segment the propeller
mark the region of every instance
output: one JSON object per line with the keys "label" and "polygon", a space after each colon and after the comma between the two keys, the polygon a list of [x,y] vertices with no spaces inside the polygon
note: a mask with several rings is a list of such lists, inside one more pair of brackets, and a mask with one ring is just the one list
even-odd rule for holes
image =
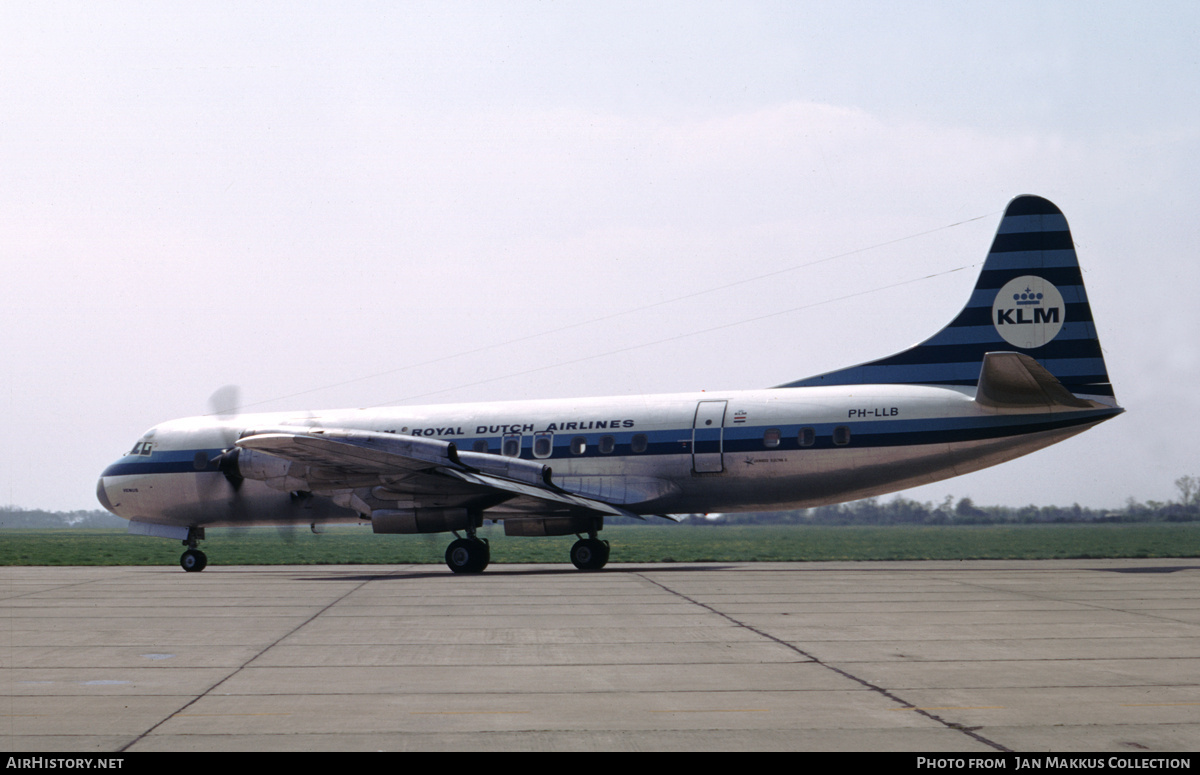
{"label": "propeller", "polygon": [[[239,416],[241,404],[240,389],[237,385],[229,384],[221,387],[212,393],[208,400],[209,414],[221,420],[231,420]],[[237,494],[245,481],[238,468],[238,461],[241,451],[240,447],[232,446],[206,462],[207,466],[221,472]],[[282,540],[289,545],[294,542],[298,524],[286,525],[277,525],[277,531]],[[312,494],[307,492],[295,492],[290,495],[293,502],[303,506],[307,499],[312,498]],[[309,527],[314,534],[320,535],[323,531],[320,526],[314,524]]]}
{"label": "propeller", "polygon": [[[237,417],[240,404],[240,390],[237,385],[229,384],[219,388],[211,394],[208,400],[209,414],[224,421]],[[235,492],[239,490],[244,480],[239,471],[237,465],[240,448],[231,447],[208,461],[209,466],[221,472],[232,486]]]}
{"label": "propeller", "polygon": [[209,396],[209,414],[215,415],[219,419],[231,419],[237,416],[240,405],[240,388],[236,385],[231,384],[220,387]]}
{"label": "propeller", "polygon": [[236,493],[244,482],[244,478],[240,473],[238,466],[238,458],[242,449],[234,447],[219,454],[209,462],[226,477]]}

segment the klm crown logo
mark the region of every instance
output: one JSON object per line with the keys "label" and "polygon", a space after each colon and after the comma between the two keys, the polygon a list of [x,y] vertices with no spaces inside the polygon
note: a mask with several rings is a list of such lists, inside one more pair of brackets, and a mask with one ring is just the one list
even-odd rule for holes
{"label": "klm crown logo", "polygon": [[1010,344],[1022,349],[1033,349],[1042,346],[1055,338],[1060,331],[1065,320],[1065,305],[1059,291],[1052,283],[1038,276],[1023,276],[1014,279],[1005,284],[997,294],[993,306],[992,322],[999,335]]}
{"label": "klm crown logo", "polygon": [[1023,293],[1013,295],[1016,304],[1021,305],[1026,305],[1039,304],[1044,297],[1043,293],[1035,293],[1027,287]]}

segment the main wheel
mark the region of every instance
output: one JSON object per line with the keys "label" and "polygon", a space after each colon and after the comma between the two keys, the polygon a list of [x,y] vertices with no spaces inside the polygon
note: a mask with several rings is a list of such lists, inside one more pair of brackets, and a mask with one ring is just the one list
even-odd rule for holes
{"label": "main wheel", "polygon": [[452,542],[446,550],[445,558],[448,566],[454,573],[478,573],[483,571],[490,562],[490,548],[487,542],[479,539],[461,538]]}
{"label": "main wheel", "polygon": [[605,566],[609,558],[610,547],[608,542],[597,539],[588,538],[577,541],[572,547],[570,554],[573,563],[579,570],[599,570]]}
{"label": "main wheel", "polygon": [[182,554],[180,564],[183,569],[188,572],[198,572],[203,571],[207,564],[207,560],[206,556],[203,552],[196,549],[189,549]]}

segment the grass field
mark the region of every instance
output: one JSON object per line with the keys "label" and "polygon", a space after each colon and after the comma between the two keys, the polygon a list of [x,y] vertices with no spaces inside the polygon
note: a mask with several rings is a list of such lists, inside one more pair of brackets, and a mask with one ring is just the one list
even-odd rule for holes
{"label": "grass field", "polygon": [[[1200,557],[1200,523],[1154,523],[920,527],[916,526],[861,527],[855,526],[691,526],[687,525],[609,526],[600,535],[612,543],[611,562],[673,562],[1018,559]],[[284,534],[272,528],[211,529],[201,547],[212,565],[441,563],[450,535],[373,535],[368,527],[337,527],[317,536],[303,530]],[[0,565],[176,565],[183,547],[176,541],[128,535],[122,530],[50,529],[32,530],[0,529]],[[491,541],[493,563],[566,562],[573,536],[535,539],[505,537],[501,527],[488,525],[479,534]]]}

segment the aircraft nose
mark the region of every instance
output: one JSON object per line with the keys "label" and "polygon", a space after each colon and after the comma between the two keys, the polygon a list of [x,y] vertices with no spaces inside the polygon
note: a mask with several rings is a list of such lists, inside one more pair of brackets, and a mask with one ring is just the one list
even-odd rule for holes
{"label": "aircraft nose", "polygon": [[105,485],[105,477],[101,476],[98,481],[97,486],[97,498],[103,507],[110,512],[116,513],[111,503],[108,498]]}

